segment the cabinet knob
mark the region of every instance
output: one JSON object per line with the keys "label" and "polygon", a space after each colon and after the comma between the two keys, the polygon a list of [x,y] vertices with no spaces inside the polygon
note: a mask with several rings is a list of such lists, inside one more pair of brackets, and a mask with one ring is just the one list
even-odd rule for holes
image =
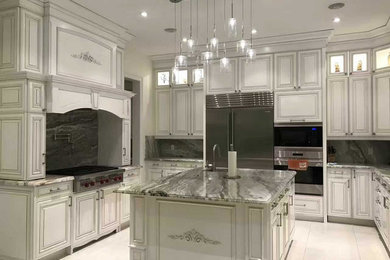
{"label": "cabinet knob", "polygon": [[346,72],[343,74],[348,75],[348,73]]}
{"label": "cabinet knob", "polygon": [[301,89],[301,86],[298,86],[298,89]]}
{"label": "cabinet knob", "polygon": [[345,133],[346,137],[348,134],[349,133]]}
{"label": "cabinet knob", "polygon": [[373,135],[375,136],[376,134],[374,131]]}

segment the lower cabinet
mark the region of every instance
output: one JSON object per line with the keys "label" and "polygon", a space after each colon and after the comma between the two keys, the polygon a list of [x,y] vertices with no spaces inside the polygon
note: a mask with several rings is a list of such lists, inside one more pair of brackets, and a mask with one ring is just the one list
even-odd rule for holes
{"label": "lower cabinet", "polygon": [[357,168],[355,169],[342,168],[338,169],[328,169],[328,216],[370,220],[373,219],[373,212],[372,208],[373,194],[372,190],[373,172],[371,169],[361,169]]}
{"label": "lower cabinet", "polygon": [[73,219],[74,223],[73,234],[73,241],[72,246],[77,247],[85,244],[115,230],[119,227],[120,219],[120,194],[113,192],[120,187],[116,185],[100,189],[101,190],[80,193],[74,195],[75,204],[73,208]]}
{"label": "lower cabinet", "polygon": [[302,219],[306,220],[308,218],[314,218],[318,219],[323,218],[323,197],[321,196],[299,195],[295,195],[294,206],[295,211],[295,215],[297,219]]}
{"label": "lower cabinet", "polygon": [[36,237],[36,249],[37,247],[36,256],[39,258],[46,256],[70,245],[70,227],[71,197],[67,195],[58,198],[54,197],[37,203],[37,225],[38,225]]}

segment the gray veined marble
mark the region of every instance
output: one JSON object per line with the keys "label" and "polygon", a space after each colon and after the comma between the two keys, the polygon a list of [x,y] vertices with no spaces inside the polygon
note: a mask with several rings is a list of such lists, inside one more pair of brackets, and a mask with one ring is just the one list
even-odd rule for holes
{"label": "gray veined marble", "polygon": [[28,187],[35,187],[48,185],[65,182],[71,181],[75,180],[73,176],[67,176],[51,175],[47,175],[46,178],[37,180],[26,181],[8,180],[0,179],[0,186],[16,186],[23,187],[21,186]]}
{"label": "gray veined marble", "polygon": [[152,136],[146,136],[145,139],[146,144],[145,149],[145,159],[150,160],[148,159],[163,158],[173,158],[196,159],[203,159],[203,140],[199,139],[156,139]]}
{"label": "gray veined marble", "polygon": [[279,194],[296,175],[295,171],[264,170],[252,169],[238,169],[238,173],[241,177],[240,179],[230,180],[225,178],[228,172],[224,171],[210,172],[200,168],[196,168],[160,180],[146,185],[139,184],[121,188],[117,192],[122,193],[144,195],[165,197],[220,201],[254,203],[269,203]]}

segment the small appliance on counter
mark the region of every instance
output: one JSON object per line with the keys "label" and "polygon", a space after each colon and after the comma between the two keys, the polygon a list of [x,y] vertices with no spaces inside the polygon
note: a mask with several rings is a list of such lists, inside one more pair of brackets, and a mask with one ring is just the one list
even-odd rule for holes
{"label": "small appliance on counter", "polygon": [[123,174],[126,169],[121,169],[117,167],[101,166],[81,166],[78,167],[62,169],[47,171],[46,174],[51,175],[72,176],[75,178],[73,182],[73,191],[76,193],[88,191],[115,184],[123,182]]}

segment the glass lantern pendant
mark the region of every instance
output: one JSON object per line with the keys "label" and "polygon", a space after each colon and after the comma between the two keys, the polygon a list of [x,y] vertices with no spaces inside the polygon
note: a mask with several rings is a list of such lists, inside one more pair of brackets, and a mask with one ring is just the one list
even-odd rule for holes
{"label": "glass lantern pendant", "polygon": [[231,38],[236,38],[237,36],[237,22],[235,18],[233,17],[231,17],[228,22],[228,37]]}
{"label": "glass lantern pendant", "polygon": [[217,37],[216,39],[215,35],[210,41],[210,47],[211,51],[218,53],[218,45],[219,41]]}
{"label": "glass lantern pendant", "polygon": [[175,82],[179,79],[178,78],[179,70],[177,66],[175,65],[172,69],[172,81]]}
{"label": "glass lantern pendant", "polygon": [[247,50],[248,46],[248,44],[246,40],[245,39],[241,39],[241,40],[237,42],[237,52],[239,52],[243,54],[245,54]]}
{"label": "glass lantern pendant", "polygon": [[256,50],[252,48],[249,48],[247,51],[247,62],[252,62],[256,57]]}
{"label": "glass lantern pendant", "polygon": [[195,40],[191,38],[187,40],[187,44],[188,52],[192,54],[194,53],[195,41]]}
{"label": "glass lantern pendant", "polygon": [[175,66],[178,67],[186,67],[187,65],[187,57],[181,54],[175,57]]}
{"label": "glass lantern pendant", "polygon": [[207,50],[203,52],[202,53],[202,60],[204,63],[208,63],[213,57],[213,52],[212,52],[208,50]]}
{"label": "glass lantern pendant", "polygon": [[230,59],[226,57],[222,57],[224,58],[220,59],[220,71],[223,72],[230,72],[231,70],[231,66]]}

